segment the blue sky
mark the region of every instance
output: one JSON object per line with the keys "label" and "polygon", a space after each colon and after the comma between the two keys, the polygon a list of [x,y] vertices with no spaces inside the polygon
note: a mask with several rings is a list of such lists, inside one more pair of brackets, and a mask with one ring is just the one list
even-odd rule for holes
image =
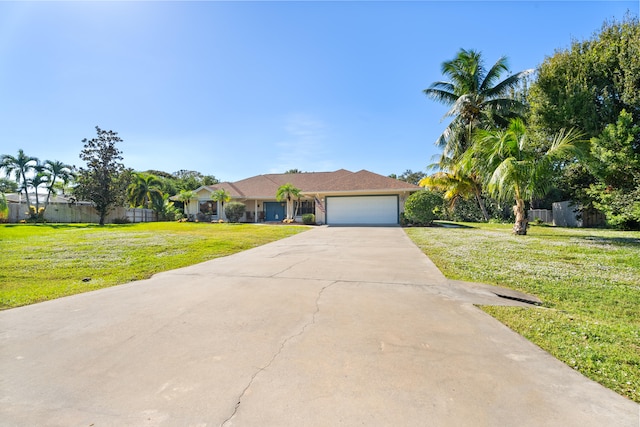
{"label": "blue sky", "polygon": [[231,181],[258,174],[283,172],[294,167],[306,171],[353,170],[367,169],[385,175],[425,169],[440,152],[433,144],[448,122],[441,120],[447,108],[426,98],[421,91],[441,78],[440,63],[452,59],[460,48],[480,50],[489,66],[506,54],[512,73],[537,66],[557,49],[569,48],[571,41],[589,38],[610,18],[622,19],[627,10],[637,17],[640,3],[636,1],[449,1],[365,2],[359,1],[203,2],[0,2],[0,154],[16,155],[19,148],[32,156],[81,166],[82,139],[95,137],[95,125],[119,132],[125,165],[136,170],[156,169],[171,172],[186,168]]}

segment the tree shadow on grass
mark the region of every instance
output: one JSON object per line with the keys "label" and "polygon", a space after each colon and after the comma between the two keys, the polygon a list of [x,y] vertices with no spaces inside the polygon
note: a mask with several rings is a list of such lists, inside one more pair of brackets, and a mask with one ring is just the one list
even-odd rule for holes
{"label": "tree shadow on grass", "polygon": [[119,228],[124,228],[136,225],[132,223],[128,224],[106,224],[102,226],[98,224],[94,223],[35,223],[17,224],[13,223],[11,224],[5,224],[4,226],[5,228],[28,227],[37,227],[55,229],[93,229],[91,228],[101,229],[110,228],[108,229]]}
{"label": "tree shadow on grass", "polygon": [[581,239],[593,242],[603,244],[608,244],[620,246],[640,246],[640,238],[624,237],[614,237],[592,236],[586,236]]}
{"label": "tree shadow on grass", "polygon": [[454,222],[446,221],[434,221],[432,226],[434,227],[447,228],[456,228],[473,229],[478,228],[468,225]]}

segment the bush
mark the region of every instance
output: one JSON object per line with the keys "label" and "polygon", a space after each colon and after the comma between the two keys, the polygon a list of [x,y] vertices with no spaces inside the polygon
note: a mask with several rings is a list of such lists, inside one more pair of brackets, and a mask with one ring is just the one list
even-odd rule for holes
{"label": "bush", "polygon": [[30,205],[29,211],[25,213],[28,217],[26,221],[26,222],[31,223],[45,223],[44,214],[45,210],[44,207],[41,207],[36,210],[36,207],[32,205],[31,207]]}
{"label": "bush", "polygon": [[4,194],[0,192],[0,223],[8,222],[9,212],[8,203]]}
{"label": "bush", "polygon": [[237,223],[243,215],[245,211],[246,207],[244,204],[237,202],[229,202],[224,206],[224,211],[226,216],[231,223]]}
{"label": "bush", "polygon": [[415,193],[408,197],[405,204],[405,217],[408,222],[415,225],[424,226],[431,225],[435,219],[437,219],[436,211],[440,209],[443,203],[442,195],[428,190],[423,190]]}
{"label": "bush", "polygon": [[162,200],[154,199],[153,205],[153,209],[157,215],[158,221],[175,221],[180,220],[183,216],[182,211],[175,206],[173,202],[169,200],[168,195],[164,195]]}
{"label": "bush", "polygon": [[310,213],[306,214],[303,214],[302,217],[302,222],[306,225],[315,225],[315,215]]}
{"label": "bush", "polygon": [[122,218],[117,218],[113,219],[113,224],[128,224],[131,222],[128,218],[124,217],[120,217]]}

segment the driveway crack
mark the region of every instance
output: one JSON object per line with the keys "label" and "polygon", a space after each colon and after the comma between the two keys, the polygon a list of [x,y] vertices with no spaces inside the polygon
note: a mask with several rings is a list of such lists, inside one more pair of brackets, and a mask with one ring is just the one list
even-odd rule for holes
{"label": "driveway crack", "polygon": [[268,277],[272,277],[272,278],[284,273],[300,264],[307,262],[310,259],[306,258],[296,262],[295,262],[282,270],[272,274],[272,275]]}
{"label": "driveway crack", "polygon": [[238,398],[233,411],[230,416],[223,421],[219,427],[223,427],[233,419],[239,410],[243,398],[252,385],[257,376],[262,372],[270,367],[277,358],[282,352],[287,343],[296,338],[304,334],[308,327],[314,325],[316,321],[316,317],[320,310],[319,301],[325,290],[337,283],[337,281],[333,281],[320,289],[316,297],[315,304],[315,310],[310,321],[305,324],[298,332],[284,339],[276,352],[266,364],[258,369],[251,377],[246,387],[243,389]]}

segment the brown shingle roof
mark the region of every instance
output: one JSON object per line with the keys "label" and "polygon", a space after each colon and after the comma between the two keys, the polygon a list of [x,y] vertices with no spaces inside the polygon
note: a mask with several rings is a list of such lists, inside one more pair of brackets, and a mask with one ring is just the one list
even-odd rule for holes
{"label": "brown shingle roof", "polygon": [[208,187],[213,189],[224,188],[234,198],[273,198],[280,186],[289,183],[298,188],[304,193],[347,192],[354,191],[414,191],[421,190],[418,186],[364,170],[354,173],[344,169],[331,172],[316,172],[292,174],[268,174],[255,176],[231,183],[225,182]]}
{"label": "brown shingle roof", "polygon": [[406,182],[384,176],[366,170],[362,170],[348,175],[339,176],[321,189],[326,192],[333,191],[343,192],[344,191],[365,191],[369,190],[373,191],[392,190],[405,191],[410,190],[415,191],[420,189],[420,187]]}

